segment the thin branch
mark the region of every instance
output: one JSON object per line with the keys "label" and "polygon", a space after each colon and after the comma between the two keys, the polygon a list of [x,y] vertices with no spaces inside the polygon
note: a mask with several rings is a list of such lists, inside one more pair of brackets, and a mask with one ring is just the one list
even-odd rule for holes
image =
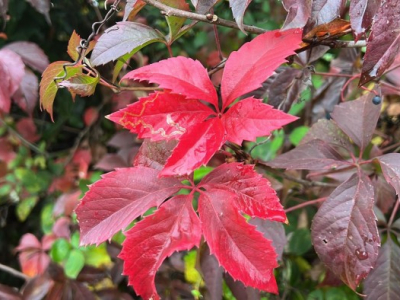
{"label": "thin branch", "polygon": [[[185,18],[222,26],[235,29],[240,29],[235,22],[219,18],[218,16],[211,14],[204,15],[173,8],[155,0],[143,0],[145,3],[160,9],[165,16],[173,16]],[[250,33],[261,34],[266,32],[267,30],[258,27],[245,25],[243,27],[245,31]]]}
{"label": "thin branch", "polygon": [[326,197],[322,197],[324,198],[314,199],[316,200],[307,201],[303,203],[297,205],[289,208],[285,210],[285,214],[286,213],[297,210],[304,207],[312,205],[325,201],[328,198]]}
{"label": "thin branch", "polygon": [[2,264],[0,264],[0,270],[2,270],[6,272],[24,280],[27,281],[31,278],[30,277],[12,268]]}
{"label": "thin branch", "polygon": [[392,226],[394,219],[395,216],[399,208],[400,203],[400,199],[398,196],[398,198],[391,214],[387,227],[390,228]]}

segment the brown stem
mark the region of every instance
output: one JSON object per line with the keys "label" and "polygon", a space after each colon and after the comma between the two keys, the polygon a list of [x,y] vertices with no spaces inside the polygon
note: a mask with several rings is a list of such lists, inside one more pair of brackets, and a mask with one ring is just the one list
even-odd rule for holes
{"label": "brown stem", "polygon": [[31,278],[30,277],[12,268],[2,264],[0,264],[0,270],[2,270],[6,272],[22,279],[26,281],[27,281]]}
{"label": "brown stem", "polygon": [[[215,15],[204,15],[173,8],[155,0],[143,0],[145,3],[155,7],[161,10],[165,16],[173,16],[185,18],[222,26],[235,29],[239,29],[238,25],[234,22],[219,18]],[[258,34],[265,33],[266,30],[258,27],[245,25],[243,27],[246,32]]]}
{"label": "brown stem", "polygon": [[398,196],[398,198],[391,214],[387,227],[389,228],[391,227],[394,220],[394,218],[398,210],[400,203],[400,199]]}
{"label": "brown stem", "polygon": [[326,197],[322,197],[324,198],[314,199],[316,200],[307,201],[303,203],[297,205],[289,208],[285,210],[285,214],[286,213],[297,210],[304,207],[312,205],[325,201],[328,198]]}

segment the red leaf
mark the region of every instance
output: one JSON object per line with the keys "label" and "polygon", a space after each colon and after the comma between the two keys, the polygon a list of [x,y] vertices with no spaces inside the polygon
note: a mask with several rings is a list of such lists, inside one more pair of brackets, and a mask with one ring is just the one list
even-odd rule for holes
{"label": "red leaf", "polygon": [[271,106],[263,103],[261,100],[253,98],[248,98],[235,103],[221,119],[224,124],[227,134],[226,139],[240,145],[244,140],[251,141],[255,141],[257,137],[270,135],[271,131],[281,128],[281,127],[298,119],[298,118],[275,109]]}
{"label": "red leaf", "polygon": [[380,245],[379,236],[373,210],[374,202],[374,191],[370,179],[363,174],[361,178],[354,174],[352,177],[338,187],[322,205],[315,216],[312,225],[312,238],[314,247],[321,260],[354,291],[364,277],[365,278],[374,266],[378,255],[378,249]]}
{"label": "red leaf", "polygon": [[151,83],[157,83],[162,88],[170,90],[173,93],[180,94],[190,99],[197,99],[206,101],[218,108],[218,99],[215,89],[208,76],[207,71],[201,64],[201,62],[180,56],[173,58],[167,59],[138,69],[130,72],[123,77],[122,80],[126,79],[145,80]]}
{"label": "red leaf", "polygon": [[350,15],[351,25],[356,41],[365,35],[365,31],[369,29],[373,22],[373,18],[379,7],[381,0],[354,0],[350,2],[349,15]]}
{"label": "red leaf", "polygon": [[302,29],[291,29],[284,31],[280,31],[276,30],[267,32],[258,36],[250,42],[245,44],[237,51],[231,53],[226,63],[221,84],[221,91],[224,109],[237,98],[260,87],[262,83],[270,76],[277,67],[286,61],[286,57],[294,53],[301,43],[302,33]]}
{"label": "red leaf", "polygon": [[34,109],[37,103],[39,94],[39,82],[37,76],[33,72],[28,69],[25,69],[25,74],[20,84],[19,90],[16,91],[13,96],[13,99],[16,104],[30,115],[32,115]]}
{"label": "red leaf", "polygon": [[206,165],[213,155],[218,151],[225,141],[224,138],[224,129],[221,120],[217,118],[213,118],[193,126],[181,137],[179,142],[172,154],[167,161],[164,168],[160,174],[161,176],[178,175],[183,175],[192,173],[197,168],[203,165]]}
{"label": "red leaf", "polygon": [[0,111],[7,113],[9,112],[11,105],[11,97],[18,89],[23,77],[25,73],[25,68],[24,64],[19,55],[12,51],[8,49],[0,49],[0,76],[1,80],[0,85]]}
{"label": "red leaf", "polygon": [[254,226],[248,224],[242,216],[237,211],[232,204],[235,194],[225,190],[214,189],[206,191],[201,191],[199,199],[199,214],[202,225],[203,234],[211,250],[225,270],[231,274],[233,278],[241,281],[246,285],[251,286],[268,292],[275,293],[279,292],[273,274],[273,268],[277,268],[276,254],[270,241],[264,238],[260,232],[256,231]]}
{"label": "red leaf", "polygon": [[399,297],[400,293],[400,269],[398,263],[400,260],[400,249],[396,242],[395,243],[389,235],[387,241],[379,251],[376,265],[364,282],[363,293],[367,295],[367,300],[384,299],[395,299]]}
{"label": "red leaf", "polygon": [[398,17],[400,14],[400,0],[394,0],[392,1],[383,1],[374,19],[376,20],[373,22],[371,33],[368,38],[366,52],[364,56],[364,60],[359,85],[363,85],[372,80],[382,75],[390,66],[393,62],[400,49],[400,18]]}
{"label": "red leaf", "polygon": [[213,188],[224,189],[236,195],[232,201],[240,211],[253,217],[258,217],[275,221],[286,222],[286,215],[275,192],[272,188],[270,182],[255,171],[251,165],[244,165],[240,163],[232,163],[228,164],[223,164],[215,169],[202,180],[198,187],[203,187],[207,190]]}
{"label": "red leaf", "polygon": [[266,163],[269,166],[274,168],[297,169],[314,170],[331,169],[335,169],[342,166],[347,166],[349,165],[333,147],[323,141],[318,139],[314,139],[307,143],[299,145],[294,149],[279,156],[273,160]]}
{"label": "red leaf", "polygon": [[16,128],[18,132],[23,138],[29,142],[33,143],[40,139],[40,137],[37,133],[36,127],[33,121],[33,119],[29,118],[21,118],[16,125]]}
{"label": "red leaf", "polygon": [[63,215],[70,216],[76,207],[78,205],[81,192],[80,190],[79,190],[71,192],[65,193],[58,197],[54,206],[53,211],[53,215],[58,216]]}
{"label": "red leaf", "polygon": [[135,225],[132,229],[127,232],[126,239],[123,244],[123,248],[119,257],[124,260],[124,275],[129,275],[129,284],[133,286],[136,293],[146,299],[160,299],[157,293],[154,282],[155,275],[157,270],[166,257],[170,256],[174,251],[188,250],[194,246],[199,246],[201,235],[201,229],[200,222],[192,206],[192,195],[179,195],[174,197],[161,206],[159,210]]}
{"label": "red leaf", "polygon": [[143,214],[151,207],[158,206],[167,198],[179,190],[181,184],[176,178],[158,178],[158,171],[144,167],[133,167],[135,168],[117,169],[116,171],[105,174],[102,179],[93,184],[83,198],[76,210],[77,216],[80,222],[81,242],[82,245],[93,244],[99,244],[104,241],[111,238],[115,233],[126,228],[133,220]]}
{"label": "red leaf", "polygon": [[109,119],[119,124],[133,132],[138,134],[139,138],[150,138],[154,141],[168,139],[177,139],[189,129],[189,127],[199,123],[206,119],[209,115],[215,113],[209,108],[196,100],[189,100],[181,95],[158,92],[147,97],[143,97],[137,102],[123,109],[108,116]]}
{"label": "red leaf", "polygon": [[86,126],[90,126],[98,119],[99,115],[99,114],[98,110],[94,107],[90,107],[86,109],[83,116],[84,122]]}
{"label": "red leaf", "polygon": [[400,197],[400,154],[398,153],[391,153],[378,157],[377,158],[382,168],[382,172],[386,180],[395,190],[397,195]]}
{"label": "red leaf", "polygon": [[243,20],[244,14],[248,5],[249,5],[252,0],[230,0],[229,2],[232,10],[233,16],[235,19],[241,31],[245,32],[244,28],[243,27]]}
{"label": "red leaf", "polygon": [[36,44],[31,42],[22,41],[20,42],[14,42],[9,44],[4,47],[5,49],[9,49],[19,55],[24,63],[31,68],[39,72],[43,72],[49,64],[48,58],[42,49]]}
{"label": "red leaf", "polygon": [[372,103],[373,93],[369,93],[361,97],[356,100],[342,103],[335,108],[331,115],[333,120],[336,122],[337,126],[341,128],[353,141],[356,144],[360,147],[362,152],[367,147],[372,138],[373,133],[380,115],[380,111],[381,105],[375,105]]}
{"label": "red leaf", "polygon": [[12,144],[10,143],[6,137],[0,137],[0,146],[1,144],[0,151],[0,161],[3,161],[7,163],[11,161],[16,157],[16,153],[13,150]]}
{"label": "red leaf", "polygon": [[307,0],[300,0],[302,1],[294,0],[283,0],[282,3],[285,9],[288,13],[284,24],[283,29],[297,28],[301,28],[305,26],[307,22],[311,15],[311,1]]}

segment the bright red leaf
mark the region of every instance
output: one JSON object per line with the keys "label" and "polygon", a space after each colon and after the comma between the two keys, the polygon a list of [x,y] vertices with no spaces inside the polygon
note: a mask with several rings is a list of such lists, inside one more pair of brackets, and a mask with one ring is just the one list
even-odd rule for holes
{"label": "bright red leaf", "polygon": [[198,209],[204,236],[210,248],[212,254],[214,254],[222,266],[236,279],[240,280],[245,284],[272,293],[277,293],[278,289],[273,274],[273,269],[278,266],[276,259],[277,256],[270,241],[264,238],[261,233],[255,230],[255,227],[247,223],[243,216],[241,216],[232,204],[235,194],[226,190],[218,189],[211,189],[200,193],[199,204]]}
{"label": "bright red leaf", "polygon": [[[239,51],[232,53],[226,64],[222,81],[222,110],[219,106],[217,95],[205,69],[199,62],[182,57],[171,58],[133,71],[127,74],[124,79],[146,80],[150,82],[159,84],[162,88],[169,90],[172,94],[158,93],[151,95],[128,107],[110,115],[110,119],[139,134],[142,139],[148,137],[154,140],[173,138],[171,132],[180,140],[160,175],[179,175],[190,174],[196,168],[207,163],[211,158],[227,140],[239,144],[244,140],[255,141],[256,137],[270,134],[270,132],[295,120],[297,118],[273,109],[259,100],[252,98],[245,99],[227,109],[230,104],[238,97],[259,87],[264,80],[297,48],[301,41],[301,29],[282,31],[272,31],[261,35],[243,46]],[[200,101],[205,101],[212,105],[213,109],[209,108]]]}
{"label": "bright red leaf", "polygon": [[200,220],[192,208],[192,195],[179,195],[174,197],[161,206],[157,212],[138,223],[130,230],[126,234],[127,237],[123,244],[123,248],[119,257],[124,260],[124,275],[129,275],[129,282],[134,288],[136,293],[146,299],[160,299],[155,288],[154,279],[157,270],[163,261],[175,251],[187,250],[200,244],[201,232]]}

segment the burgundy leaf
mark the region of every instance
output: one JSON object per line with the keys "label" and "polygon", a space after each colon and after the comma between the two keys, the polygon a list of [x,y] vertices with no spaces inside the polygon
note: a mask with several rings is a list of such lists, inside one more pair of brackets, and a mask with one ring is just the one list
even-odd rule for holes
{"label": "burgundy leaf", "polygon": [[[53,281],[46,275],[40,275],[42,276],[37,276],[31,280],[27,282],[27,283],[23,288],[22,292],[24,300],[40,300],[44,299],[44,298],[50,289],[53,283]],[[13,298],[2,298],[0,294],[0,299],[5,299],[10,300]]]}
{"label": "burgundy leaf", "polygon": [[248,6],[252,0],[230,0],[229,2],[232,10],[233,16],[235,19],[241,31],[245,32],[244,28],[243,27],[243,22],[244,14]]}
{"label": "burgundy leaf", "polygon": [[125,54],[139,50],[143,47],[151,43],[163,41],[156,31],[150,27],[143,24],[131,22],[118,22],[117,24],[111,27],[100,37],[95,46],[91,56],[91,62],[93,66],[101,65],[117,59]]}
{"label": "burgundy leaf", "polygon": [[167,198],[179,190],[180,186],[180,182],[174,178],[158,178],[158,171],[149,168],[137,166],[139,167],[120,169],[103,175],[102,179],[93,184],[83,198],[76,210],[78,220],[80,225],[81,239],[81,245],[95,244],[99,244],[104,241],[111,238],[115,233],[126,228],[133,220],[143,214],[151,207],[158,206]]}
{"label": "burgundy leaf", "polygon": [[151,168],[158,170],[162,170],[167,160],[170,156],[173,150],[177,146],[177,141],[173,140],[169,141],[161,141],[153,142],[148,139],[145,139],[142,144],[137,155],[136,156],[134,162],[134,166],[143,166]]}
{"label": "burgundy leaf", "polygon": [[253,98],[248,98],[235,103],[221,119],[224,124],[227,134],[226,139],[239,145],[245,140],[250,141],[256,141],[256,138],[260,136],[269,136],[273,130],[280,129],[281,127],[298,119],[297,117],[285,113],[279,110],[274,109],[271,105],[263,104],[261,100]]}
{"label": "burgundy leaf", "polygon": [[193,126],[184,134],[182,136],[178,144],[173,151],[160,175],[164,176],[175,175],[183,175],[192,173],[197,168],[203,165],[206,165],[213,155],[220,149],[224,142],[224,129],[221,120],[217,118],[213,118]]}
{"label": "burgundy leaf", "polygon": [[[0,284],[0,299],[15,300],[21,300],[23,299],[21,294],[14,288],[6,285]],[[1,0],[0,3],[1,4]],[[1,9],[1,6],[0,7]]]}
{"label": "burgundy leaf", "polygon": [[364,61],[359,85],[363,85],[372,80],[382,75],[390,66],[393,62],[400,49],[400,18],[397,17],[400,15],[400,0],[392,0],[390,1],[382,1],[372,27],[371,33],[368,38],[366,52],[364,56]]}
{"label": "burgundy leaf", "polygon": [[282,260],[282,256],[284,248],[287,242],[284,226],[282,223],[280,223],[268,220],[264,220],[260,218],[253,218],[249,220],[249,223],[256,226],[256,229],[262,233],[266,239],[271,240],[276,253],[278,261]]}
{"label": "burgundy leaf", "polygon": [[50,6],[50,0],[27,0],[37,11],[45,16],[46,21],[50,24],[51,24],[50,15],[49,16]]}
{"label": "burgundy leaf", "polygon": [[246,287],[243,283],[232,278],[233,277],[226,273],[224,275],[224,279],[226,284],[229,288],[231,290],[232,294],[236,299],[245,300],[260,300],[260,293],[258,290],[251,287]]}
{"label": "burgundy leaf", "polygon": [[400,249],[397,243],[393,241],[389,235],[386,242],[381,249],[380,248],[375,268],[370,272],[369,276],[365,279],[364,284],[363,293],[367,295],[366,300],[387,299],[395,299],[399,297],[400,293],[400,267],[398,263],[400,260]]}
{"label": "burgundy leaf", "polygon": [[158,92],[142,98],[139,101],[130,105],[123,109],[108,116],[109,119],[119,124],[134,133],[138,133],[139,138],[150,138],[154,141],[168,139],[177,139],[190,129],[188,127],[199,124],[210,115],[214,113],[211,109],[202,103],[196,100],[190,100],[181,95]]}
{"label": "burgundy leaf", "polygon": [[99,169],[107,171],[111,171],[117,168],[129,167],[132,165],[127,164],[127,162],[118,154],[106,154],[96,163],[94,167],[95,169]]}
{"label": "burgundy leaf", "polygon": [[373,210],[374,200],[374,191],[370,179],[366,176],[359,177],[355,174],[348,180],[339,186],[322,205],[315,216],[312,225],[312,238],[314,247],[321,260],[339,277],[354,291],[364,277],[365,278],[374,266],[377,258],[380,241],[374,214]]}
{"label": "burgundy leaf", "polygon": [[225,189],[236,195],[232,203],[236,205],[237,209],[250,216],[282,222],[286,222],[286,215],[274,189],[271,186],[270,182],[255,171],[252,165],[244,165],[240,163],[225,163],[216,168],[201,181],[198,187],[203,187],[207,190],[215,188],[221,189]]}
{"label": "burgundy leaf", "polygon": [[10,109],[11,103],[11,96],[17,91],[25,73],[25,67],[23,62],[19,55],[12,51],[8,49],[0,49],[0,76],[1,80],[0,85],[0,111],[8,113]]}
{"label": "burgundy leaf", "polygon": [[301,42],[302,31],[299,29],[291,29],[284,31],[270,31],[258,36],[250,42],[245,44],[237,51],[231,53],[225,65],[221,86],[221,91],[223,102],[223,110],[227,107],[238,97],[259,88],[262,84],[273,72],[277,67],[286,61],[286,57],[293,54]]}
{"label": "burgundy leaf", "polygon": [[3,19],[5,23],[7,19],[7,15],[6,14],[8,10],[8,4],[9,0],[0,0],[0,15],[2,19]]}
{"label": "burgundy leaf", "polygon": [[9,49],[13,51],[19,55],[24,63],[33,69],[39,72],[43,72],[49,64],[48,58],[42,49],[36,44],[31,42],[22,41],[20,42],[14,42],[7,45],[3,48]]}
{"label": "burgundy leaf", "polygon": [[207,288],[208,294],[209,299],[222,299],[222,295],[223,291],[222,289],[223,285],[223,271],[214,255],[211,254],[208,246],[205,242],[201,247],[200,258],[200,267],[202,276]]}
{"label": "burgundy leaf", "polygon": [[328,23],[333,20],[340,16],[341,16],[343,10],[346,4],[346,0],[313,0],[312,5],[311,19],[315,22],[315,25],[319,25],[323,24]]}
{"label": "burgundy leaf", "polygon": [[130,72],[122,78],[122,80],[126,79],[145,80],[151,83],[157,83],[161,88],[171,90],[171,92],[185,96],[190,99],[197,99],[206,101],[218,108],[218,98],[214,87],[208,76],[207,71],[201,64],[199,61],[180,56],[178,57],[170,58],[135,70]]}
{"label": "burgundy leaf", "polygon": [[349,12],[350,16],[351,24],[356,41],[362,37],[372,24],[375,14],[380,6],[381,0],[354,0],[350,1],[350,5]]}
{"label": "burgundy leaf", "polygon": [[279,156],[266,164],[274,168],[297,169],[314,170],[331,169],[335,169],[342,166],[347,166],[348,164],[334,148],[322,140],[314,139],[309,142],[298,146],[294,149]]}
{"label": "burgundy leaf", "polygon": [[23,138],[29,142],[33,143],[39,140],[41,138],[40,137],[37,133],[36,127],[34,123],[32,118],[23,118],[18,121],[18,123],[17,121],[16,128],[18,132]]}
{"label": "burgundy leaf", "polygon": [[376,198],[375,201],[377,207],[385,214],[389,213],[391,208],[392,208],[396,200],[396,192],[392,186],[385,180],[383,176],[379,175],[380,176],[377,176],[373,182],[373,184],[375,191]]}
{"label": "burgundy leaf", "polygon": [[288,13],[284,24],[282,28],[285,29],[296,28],[300,28],[304,27],[311,15],[311,6],[312,0],[299,0],[301,1],[293,0],[283,0],[282,3],[285,9]]}
{"label": "burgundy leaf", "polygon": [[331,115],[336,124],[352,139],[354,143],[358,145],[362,151],[367,147],[372,138],[373,133],[380,115],[381,104],[377,105],[372,104],[373,93],[369,93],[353,101],[349,101],[336,106]]}
{"label": "burgundy leaf", "polygon": [[386,180],[395,190],[397,195],[400,197],[400,154],[398,153],[391,153],[378,157],[377,158],[382,168],[382,172]]}
{"label": "burgundy leaf", "polygon": [[33,72],[28,69],[25,69],[25,73],[23,77],[18,90],[13,94],[13,99],[18,106],[25,111],[30,115],[32,115],[34,109],[37,103],[39,94],[39,82],[37,76]]}
{"label": "burgundy leaf", "polygon": [[197,13],[202,14],[206,13],[220,0],[191,0],[192,3],[195,8]]}
{"label": "burgundy leaf", "polygon": [[201,235],[201,229],[200,222],[192,206],[192,195],[179,195],[174,197],[161,206],[156,212],[135,225],[132,229],[127,232],[126,239],[123,244],[123,248],[119,257],[124,260],[124,275],[129,275],[129,284],[133,286],[137,294],[142,296],[145,299],[160,299],[157,293],[154,282],[155,275],[157,270],[166,257],[170,256],[174,251],[188,250],[195,246],[199,246]]}
{"label": "burgundy leaf", "polygon": [[198,209],[204,236],[210,248],[211,253],[215,255],[219,262],[232,277],[243,282],[245,285],[254,287],[272,293],[277,293],[278,291],[275,279],[273,275],[273,268],[277,268],[276,254],[270,241],[266,239],[251,225],[239,214],[232,204],[235,194],[224,190],[214,189],[200,192]]}

